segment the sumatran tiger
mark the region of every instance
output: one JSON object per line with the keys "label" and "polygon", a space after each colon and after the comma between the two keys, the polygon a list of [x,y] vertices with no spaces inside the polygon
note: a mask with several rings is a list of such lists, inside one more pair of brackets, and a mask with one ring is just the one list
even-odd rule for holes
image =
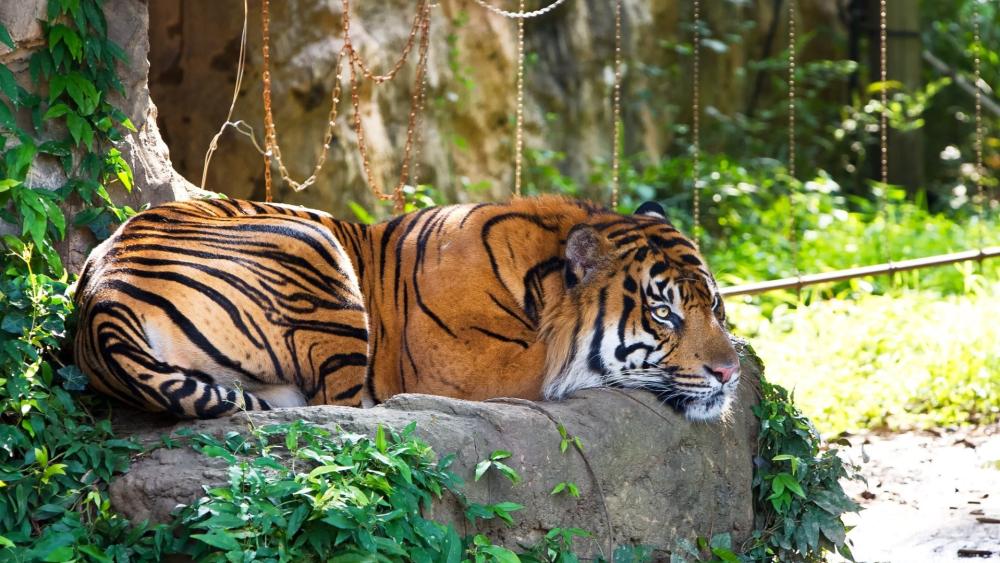
{"label": "sumatran tiger", "polygon": [[666,220],[661,205],[646,202],[632,216],[614,213],[593,204],[553,196],[518,199],[506,204],[455,205],[423,209],[376,225],[345,223],[316,210],[227,199],[168,203],[136,214],[90,254],[78,284],[79,323],[75,350],[76,360],[96,389],[140,408],[194,418],[223,417],[239,410],[325,404],[371,406],[405,391],[476,400],[499,397],[559,400],[579,389],[602,386],[649,390],[692,420],[715,420],[728,409],[739,379],[739,360],[725,328],[724,305],[710,271],[692,243]]}

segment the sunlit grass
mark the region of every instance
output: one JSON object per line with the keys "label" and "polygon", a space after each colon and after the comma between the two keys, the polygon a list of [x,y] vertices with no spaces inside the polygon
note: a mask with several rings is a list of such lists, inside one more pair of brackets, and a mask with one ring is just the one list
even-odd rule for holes
{"label": "sunlit grass", "polygon": [[1000,419],[1000,285],[994,281],[964,295],[942,296],[932,291],[901,290],[884,296],[868,295],[849,300],[822,301],[799,309],[777,307],[769,320],[757,306],[731,302],[727,307],[736,333],[749,339],[764,362],[768,379],[795,391],[795,401],[825,435],[867,428],[906,428],[988,422]]}

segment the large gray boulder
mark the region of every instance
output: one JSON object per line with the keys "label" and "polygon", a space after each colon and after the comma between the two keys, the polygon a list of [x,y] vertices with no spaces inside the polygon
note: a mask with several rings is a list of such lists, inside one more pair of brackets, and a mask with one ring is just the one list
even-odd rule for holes
{"label": "large gray boulder", "polygon": [[[427,441],[438,455],[457,454],[453,470],[466,481],[466,495],[480,504],[512,500],[527,507],[515,514],[516,525],[508,529],[498,523],[479,527],[507,546],[532,542],[553,527],[576,526],[595,533],[595,542],[577,545],[584,554],[620,544],[643,544],[669,551],[679,538],[730,532],[736,542],[748,538],[753,528],[751,484],[757,425],[751,406],[757,402],[760,363],[749,349],[743,351],[743,377],[734,410],[724,422],[715,424],[689,422],[645,392],[598,389],[585,391],[566,401],[535,403],[520,401],[472,402],[422,395],[399,395],[381,406],[366,410],[334,406],[287,409],[249,415],[255,425],[305,420],[329,429],[373,434],[379,424],[399,430],[415,420],[418,436]],[[166,521],[175,505],[189,503],[202,494],[203,487],[226,483],[226,465],[187,448],[171,449],[159,448],[137,459],[130,470],[110,486],[114,508],[134,520]],[[249,432],[246,414],[224,419],[160,426],[130,417],[132,435],[155,448],[164,433],[187,427],[220,436],[230,431]],[[509,462],[524,478],[517,486],[490,471],[479,483],[473,480],[474,466],[497,448],[514,452]],[[435,506],[433,518],[455,522],[460,533],[473,532],[455,501],[446,499]],[[571,448],[561,454],[558,423],[583,441],[583,456]],[[552,488],[562,480],[578,483],[582,496],[550,495]]]}

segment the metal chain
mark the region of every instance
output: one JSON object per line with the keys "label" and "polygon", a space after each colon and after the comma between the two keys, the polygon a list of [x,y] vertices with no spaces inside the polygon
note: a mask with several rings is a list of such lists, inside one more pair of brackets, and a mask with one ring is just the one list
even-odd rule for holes
{"label": "metal chain", "polygon": [[498,15],[512,19],[529,19],[541,16],[555,9],[567,0],[556,0],[552,3],[540,9],[528,12],[524,11],[523,3],[519,4],[519,12],[512,12],[504,10],[490,4],[484,0],[473,0],[482,7]]}
{"label": "metal chain", "polygon": [[407,138],[404,147],[403,162],[400,177],[392,194],[386,194],[375,180],[369,156],[360,109],[360,81],[359,72],[364,75],[364,67],[360,65],[350,38],[349,0],[342,0],[343,11],[344,43],[343,49],[348,52],[351,88],[351,99],[353,110],[353,127],[358,139],[358,145],[366,180],[374,196],[381,201],[395,200],[394,211],[401,212],[405,207],[405,194],[404,189],[412,156],[413,139],[417,120],[416,109],[420,106],[421,86],[425,72],[429,47],[430,7],[426,0],[419,0],[418,11],[421,22],[420,52],[411,102],[411,109],[408,121]]}
{"label": "metal chain", "polygon": [[693,180],[692,196],[693,200],[693,235],[695,244],[699,246],[700,236],[700,127],[700,9],[700,0],[694,0],[693,5],[694,12],[693,17],[694,22],[692,84],[692,130],[693,154],[692,158]]}
{"label": "metal chain", "polygon": [[[521,197],[523,146],[524,80],[524,18],[518,18],[517,23],[517,48],[516,111],[515,158],[514,185],[514,197]],[[519,0],[519,12],[524,12],[524,0]]]}
{"label": "metal chain", "polygon": [[797,5],[795,0],[788,0],[788,141],[788,173],[790,178],[789,185],[789,238],[791,249],[793,266],[796,276],[800,275],[799,266],[799,242],[797,234],[798,229],[796,212],[797,208],[792,199],[795,194],[795,184],[797,179],[796,162],[796,81],[795,77],[796,67],[796,11]]}
{"label": "metal chain", "polygon": [[613,115],[612,125],[613,139],[612,172],[612,183],[611,206],[612,210],[616,209],[618,204],[620,185],[620,159],[622,148],[623,125],[621,119],[621,93],[622,71],[622,0],[616,0],[615,9],[615,51]]}
{"label": "metal chain", "polygon": [[[880,114],[880,174],[882,194],[878,201],[879,213],[883,220],[885,230],[882,236],[877,239],[876,245],[881,260],[891,263],[891,233],[889,229],[888,202],[889,195],[888,172],[888,122],[887,43],[887,0],[880,0],[879,7],[879,64],[880,96],[881,109]],[[890,277],[890,283],[894,283],[894,277]]]}
{"label": "metal chain", "polygon": [[417,126],[423,105],[423,98],[425,94],[426,70],[428,60],[430,33],[430,6],[425,3],[423,7],[423,21],[421,25],[421,35],[416,72],[412,88],[414,92],[411,102],[411,106],[408,118],[406,141],[404,147],[404,156],[401,166],[400,176],[394,191],[395,203],[395,212],[404,212],[405,204],[405,197],[404,188],[410,177],[410,170],[414,153],[415,139],[418,135]]}
{"label": "metal chain", "polygon": [[271,170],[272,150],[274,135],[274,127],[271,109],[270,47],[269,42],[269,27],[270,23],[269,0],[262,0],[262,19],[263,89],[264,121],[264,144],[265,148],[264,159],[265,196],[265,202],[272,202],[272,179]]}
{"label": "metal chain", "polygon": [[[402,53],[387,74],[377,76],[362,60],[350,39],[350,11],[349,0],[342,0],[343,13],[342,18],[344,43],[337,56],[335,66],[336,78],[331,95],[331,106],[328,115],[328,124],[321,151],[311,175],[301,183],[292,179],[282,158],[273,117],[271,95],[269,30],[270,24],[269,0],[262,0],[264,111],[265,198],[271,202],[272,181],[271,176],[271,159],[277,164],[281,177],[297,192],[313,184],[326,161],[334,134],[342,88],[343,77],[342,70],[345,57],[350,67],[351,99],[354,111],[353,125],[357,135],[366,179],[374,195],[380,200],[395,199],[395,211],[401,211],[405,204],[405,194],[403,188],[410,177],[410,167],[414,167],[414,178],[417,168],[412,163],[415,132],[419,118],[425,107],[427,54],[429,49],[430,4],[425,0],[420,0],[410,33]],[[376,85],[393,79],[408,59],[418,34],[420,35],[419,58],[416,71],[400,178],[392,195],[384,194],[374,179],[360,116],[360,77],[372,80]]]}
{"label": "metal chain", "polygon": [[980,44],[981,40],[980,27],[981,14],[979,10],[978,2],[973,2],[974,10],[973,14],[974,24],[973,30],[974,34],[974,52],[975,116],[976,187],[979,201],[979,213],[980,217],[979,242],[980,249],[984,246],[984,235],[987,200],[984,189],[983,182],[985,171],[983,163],[983,139],[984,135],[982,113],[981,63]]}
{"label": "metal chain", "polygon": [[[421,3],[418,3],[418,10],[414,17],[406,43],[401,54],[388,73],[381,75],[375,74],[364,62],[353,47],[350,50],[352,62],[357,65],[363,76],[373,81],[377,84],[392,80],[400,70],[405,63],[413,47],[418,31],[422,30],[424,14]],[[345,41],[350,41],[345,30]]]}
{"label": "metal chain", "polygon": [[888,141],[887,77],[887,0],[880,0],[880,14],[879,31],[880,41],[879,45],[880,57],[880,93],[881,109],[880,118],[881,180],[883,184],[883,189],[887,189],[888,181]]}

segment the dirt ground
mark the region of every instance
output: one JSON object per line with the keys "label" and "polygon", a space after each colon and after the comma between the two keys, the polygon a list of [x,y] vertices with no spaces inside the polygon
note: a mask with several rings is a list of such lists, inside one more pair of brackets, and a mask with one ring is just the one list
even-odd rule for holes
{"label": "dirt ground", "polygon": [[1000,424],[973,429],[918,431],[895,434],[864,434],[847,437],[852,447],[842,449],[845,455],[859,465],[869,483],[851,482],[845,488],[865,509],[859,514],[846,517],[847,523],[856,527],[849,534],[857,562],[879,562],[1000,561]]}

